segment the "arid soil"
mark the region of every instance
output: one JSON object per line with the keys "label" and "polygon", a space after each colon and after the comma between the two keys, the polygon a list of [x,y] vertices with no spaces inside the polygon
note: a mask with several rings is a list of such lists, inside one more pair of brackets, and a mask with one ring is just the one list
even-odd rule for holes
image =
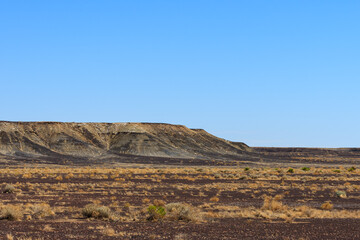
{"label": "arid soil", "polygon": [[0,239],[14,240],[77,239],[171,239],[178,240],[207,239],[360,239],[360,149],[355,148],[333,149],[307,148],[254,148],[242,143],[228,141],[214,136],[201,129],[192,129],[179,125],[143,123],[69,123],[47,122],[0,122]]}
{"label": "arid soil", "polygon": [[[154,167],[150,166],[114,168],[92,167],[73,168],[65,167],[41,168],[27,168],[9,167],[0,170],[0,179],[3,184],[1,190],[0,239],[58,239],[360,239],[360,171],[356,167],[338,166],[282,168],[260,167],[255,168],[202,166],[182,167]],[[171,213],[153,215],[149,212],[150,206],[167,209],[170,203],[179,203],[189,211],[180,218],[170,217]],[[99,207],[104,206],[107,210],[105,216],[101,213],[90,216],[84,215],[84,211],[90,205]],[[13,214],[17,219],[10,219]]]}

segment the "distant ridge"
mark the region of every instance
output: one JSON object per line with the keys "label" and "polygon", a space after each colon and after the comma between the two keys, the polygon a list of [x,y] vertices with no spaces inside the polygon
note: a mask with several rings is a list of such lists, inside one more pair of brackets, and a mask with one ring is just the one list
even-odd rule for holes
{"label": "distant ridge", "polygon": [[221,165],[245,163],[269,165],[286,163],[347,164],[356,165],[360,163],[360,148],[340,148],[336,149],[324,148],[289,148],[267,147],[250,147],[241,142],[233,142],[214,136],[202,129],[190,129],[185,126],[162,123],[101,123],[53,122],[22,122],[0,121],[0,165],[12,164],[21,165],[26,163],[31,165],[35,163],[43,164],[82,165],[113,163],[125,163],[191,165]]}
{"label": "distant ridge", "polygon": [[61,158],[71,157],[94,158],[113,158],[120,154],[175,158],[194,158],[211,159],[238,158],[252,150],[245,143],[235,143],[214,136],[202,129],[190,129],[182,125],[176,125],[160,123],[86,123],[64,122],[18,122],[0,121],[0,154],[5,156],[34,158],[43,156]]}

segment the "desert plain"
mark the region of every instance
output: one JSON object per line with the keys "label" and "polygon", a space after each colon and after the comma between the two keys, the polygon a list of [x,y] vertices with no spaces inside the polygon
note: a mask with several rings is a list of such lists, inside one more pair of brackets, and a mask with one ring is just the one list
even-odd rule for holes
{"label": "desert plain", "polygon": [[279,239],[360,239],[360,149],[265,148],[252,148],[243,143],[226,141],[198,129],[189,129],[183,126],[158,124],[104,124],[0,122],[0,239],[14,240],[63,239]]}

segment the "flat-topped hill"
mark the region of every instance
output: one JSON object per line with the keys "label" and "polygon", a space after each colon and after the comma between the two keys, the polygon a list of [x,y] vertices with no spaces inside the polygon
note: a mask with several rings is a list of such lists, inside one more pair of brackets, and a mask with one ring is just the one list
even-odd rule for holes
{"label": "flat-topped hill", "polygon": [[62,157],[66,156],[96,158],[113,157],[119,154],[146,156],[180,158],[220,158],[232,156],[240,156],[251,149],[243,143],[234,143],[214,136],[201,129],[190,129],[184,126],[158,123],[84,123],[62,122],[14,122],[0,121],[0,154],[9,156],[35,157],[39,156]]}
{"label": "flat-topped hill", "polygon": [[241,142],[233,142],[214,136],[202,129],[190,129],[185,126],[160,123],[86,123],[64,122],[16,122],[0,121],[0,163],[11,164],[33,163],[78,164],[129,163],[192,165],[223,165],[244,163],[263,164],[289,163],[293,164],[312,163],[321,164],[325,163],[336,164],[358,164],[360,160],[360,148],[341,148],[337,149],[317,148],[290,148],[250,147]]}

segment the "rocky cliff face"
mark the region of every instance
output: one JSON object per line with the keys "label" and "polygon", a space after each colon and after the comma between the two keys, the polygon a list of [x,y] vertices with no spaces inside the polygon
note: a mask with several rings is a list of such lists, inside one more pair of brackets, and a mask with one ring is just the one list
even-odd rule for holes
{"label": "rocky cliff face", "polygon": [[190,129],[181,125],[149,123],[74,123],[52,122],[12,122],[0,121],[0,164],[22,164],[27,163],[31,164],[38,163],[65,164],[79,164],[83,165],[109,163],[120,163],[181,164],[185,158],[188,165],[207,164],[218,164],[222,161],[212,161],[215,160],[232,160],[250,163],[267,163],[271,166],[275,163],[312,163],[323,164],[327,163],[334,164],[358,164],[360,157],[360,149],[356,148],[329,149],[317,148],[263,148],[259,147],[251,148],[244,143],[228,141],[214,136],[201,129]]}
{"label": "rocky cliff face", "polygon": [[37,157],[41,156],[58,157],[62,157],[70,156],[75,157],[98,158],[114,157],[119,154],[128,154],[132,155],[166,157],[185,158],[222,158],[231,156],[238,157],[247,152],[251,151],[248,146],[242,143],[234,143],[214,136],[201,129],[190,129],[182,125],[178,125],[147,123],[74,123],[52,122],[6,122],[0,122],[0,154],[7,156],[20,157]]}

